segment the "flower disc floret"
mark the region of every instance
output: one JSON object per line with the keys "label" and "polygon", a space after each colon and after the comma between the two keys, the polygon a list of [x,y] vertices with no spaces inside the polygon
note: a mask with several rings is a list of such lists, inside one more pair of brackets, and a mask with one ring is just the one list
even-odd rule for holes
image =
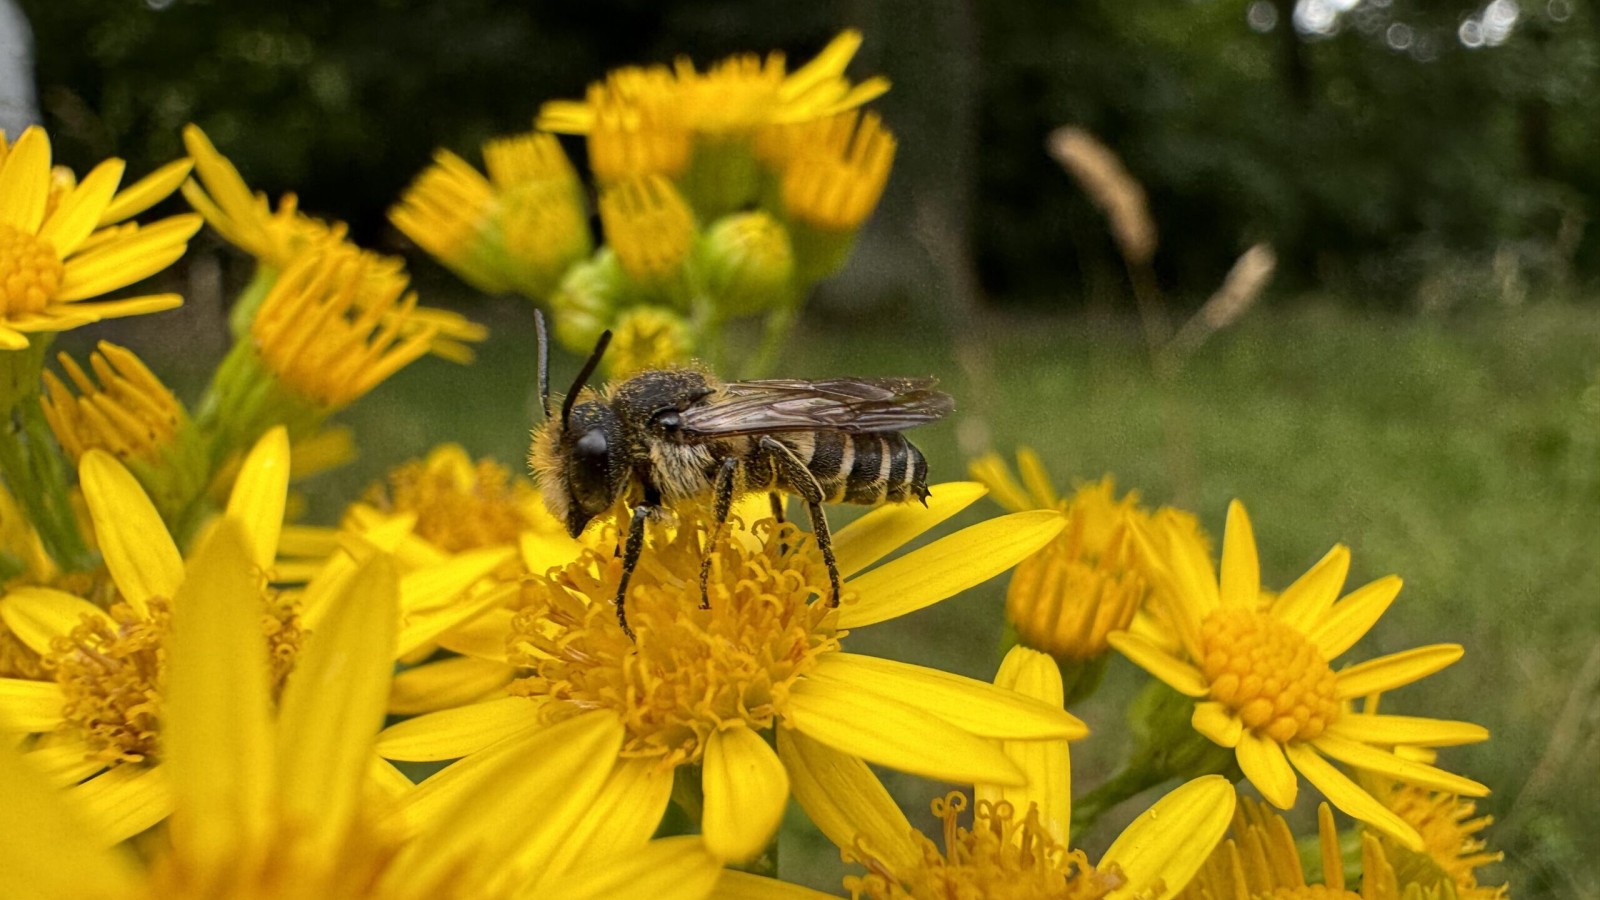
{"label": "flower disc floret", "polygon": [[160,598],[148,600],[148,615],[139,615],[125,601],[112,605],[108,618],[85,618],[67,637],[57,638],[46,661],[64,695],[63,718],[79,730],[95,759],[103,763],[139,762],[155,756],[159,732],[160,678],[164,665],[163,641],[170,627],[171,616],[168,602]]}
{"label": "flower disc floret", "polygon": [[592,599],[614,597],[622,564],[609,552],[586,551],[578,560],[533,582],[539,597],[513,619],[510,661],[534,671],[511,685],[511,693],[547,701],[547,714],[564,715],[597,708],[614,709],[627,729],[622,756],[659,758],[664,766],[699,761],[712,734],[737,722],[759,731],[770,728],[783,713],[792,686],[813,668],[819,655],[840,649],[835,610],[819,599],[829,592],[827,571],[810,535],[789,524],[768,519],[756,522],[745,539],[724,539],[710,549],[709,609],[700,608],[701,548],[709,528],[687,515],[674,534],[644,557],[628,585],[628,617],[638,637],[635,644],[617,627],[613,605]]}
{"label": "flower disc floret", "polygon": [[1246,609],[1222,608],[1209,615],[1201,625],[1201,670],[1208,682],[1211,698],[1230,706],[1246,725],[1278,742],[1313,740],[1341,713],[1334,672],[1305,635],[1265,614]]}
{"label": "flower disc floret", "polygon": [[66,270],[49,241],[20,230],[9,224],[0,224],[0,317],[40,313],[60,287]]}

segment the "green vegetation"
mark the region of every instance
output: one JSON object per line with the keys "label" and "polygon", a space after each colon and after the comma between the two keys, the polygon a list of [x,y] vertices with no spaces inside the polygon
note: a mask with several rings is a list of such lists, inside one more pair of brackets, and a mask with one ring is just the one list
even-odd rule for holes
{"label": "green vegetation", "polygon": [[[1478,721],[1495,734],[1489,744],[1447,752],[1449,765],[1496,788],[1480,808],[1499,819],[1488,839],[1509,856],[1503,871],[1518,898],[1594,896],[1600,885],[1590,813],[1600,804],[1593,768],[1599,738],[1587,722],[1600,675],[1593,657],[1600,630],[1600,319],[1582,309],[1552,304],[1443,319],[1362,316],[1330,305],[1258,312],[1204,347],[1170,386],[1159,389],[1149,372],[1138,336],[1067,318],[986,318],[976,343],[993,363],[993,396],[975,395],[943,338],[913,338],[888,326],[833,328],[813,320],[787,356],[785,375],[938,373],[963,406],[956,423],[920,434],[940,480],[964,477],[956,436],[981,417],[1002,453],[1023,442],[1036,447],[1061,482],[1111,472],[1150,501],[1193,508],[1216,536],[1229,498],[1242,498],[1254,518],[1268,580],[1283,584],[1341,540],[1353,548],[1353,584],[1393,572],[1407,580],[1400,599],[1352,659],[1439,641],[1464,644],[1466,660],[1420,686],[1386,698],[1386,709]],[[524,308],[492,309],[494,334],[474,368],[428,362],[404,371],[349,416],[366,447],[357,465],[311,488],[322,516],[396,460],[423,452],[439,435],[456,435],[473,451],[512,461],[524,453],[533,392],[532,326]],[[852,647],[989,678],[997,658],[1003,579],[908,619],[916,640],[905,643],[906,629],[861,632]],[[1076,791],[1087,791],[1115,758],[1120,702],[1137,682],[1132,666],[1117,664],[1102,695],[1081,713],[1101,733],[1075,755]],[[785,873],[821,886],[836,886],[836,853],[819,841],[785,840]],[[924,821],[930,787],[895,780],[914,822]],[[1105,841],[1121,823],[1109,820],[1088,842]],[[556,359],[557,384],[577,363]]]}

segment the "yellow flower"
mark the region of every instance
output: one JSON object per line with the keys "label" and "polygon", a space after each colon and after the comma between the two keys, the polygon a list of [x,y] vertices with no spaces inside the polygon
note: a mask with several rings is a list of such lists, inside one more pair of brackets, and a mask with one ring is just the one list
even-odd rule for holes
{"label": "yellow flower", "polygon": [[590,252],[591,242],[582,186],[555,136],[533,132],[488,142],[483,149],[488,179],[459,157],[445,150],[436,152],[433,164],[423,171],[389,212],[390,221],[424,250],[477,289],[492,293],[515,290],[534,298],[545,298],[568,268]]}
{"label": "yellow flower", "polygon": [[1340,771],[1329,759],[1411,784],[1469,796],[1484,796],[1488,788],[1468,779],[1397,755],[1388,748],[1398,745],[1429,747],[1458,745],[1487,739],[1487,730],[1470,723],[1401,716],[1351,715],[1348,708],[1350,699],[1410,684],[1457,661],[1463,653],[1459,644],[1433,645],[1382,657],[1336,671],[1331,664],[1374,625],[1398,594],[1402,582],[1394,576],[1384,577],[1337,600],[1349,566],[1349,551],[1339,544],[1264,610],[1256,545],[1245,507],[1236,501],[1229,508],[1219,580],[1208,558],[1188,547],[1162,561],[1141,533],[1142,549],[1161,566],[1157,575],[1170,586],[1165,598],[1168,620],[1176,632],[1176,652],[1127,632],[1111,635],[1115,649],[1179,692],[1195,699],[1192,727],[1218,745],[1234,749],[1239,767],[1269,802],[1285,810],[1295,803],[1299,771],[1335,806],[1414,850],[1423,847],[1418,831]]}
{"label": "yellow flower", "polygon": [[1247,797],[1240,797],[1232,828],[1232,836],[1220,846],[1175,900],[1254,900],[1261,897],[1276,900],[1448,900],[1452,895],[1434,890],[1407,888],[1397,880],[1395,870],[1378,840],[1370,834],[1362,835],[1360,889],[1358,893],[1347,884],[1339,834],[1327,803],[1319,804],[1317,841],[1322,881],[1309,884],[1303,871],[1301,850],[1286,822],[1267,807]]}
{"label": "yellow flower", "polygon": [[[553,729],[548,741],[505,754],[458,781],[455,801],[443,805],[372,756],[373,735],[381,722],[396,633],[398,581],[393,565],[381,554],[366,563],[346,585],[306,647],[275,708],[266,677],[271,668],[249,606],[232,601],[256,591],[259,575],[251,538],[232,520],[221,523],[202,543],[180,580],[169,647],[166,722],[171,826],[142,845],[139,856],[107,845],[104,835],[84,821],[83,807],[55,791],[8,744],[0,749],[0,790],[9,800],[0,814],[0,893],[52,900],[121,900],[125,898],[220,897],[254,900],[353,897],[394,900],[603,897],[625,885],[673,900],[703,897],[717,878],[718,864],[694,837],[624,844],[592,825],[600,778],[585,776],[589,756],[613,751],[621,729]],[[540,797],[539,811],[531,816],[521,797]],[[126,799],[135,808],[148,798]]]}
{"label": "yellow flower", "polygon": [[780,171],[780,191],[783,209],[788,218],[821,231],[835,233],[856,231],[875,208],[886,185],[898,143],[875,113],[852,111],[783,129],[782,138],[771,141],[774,167]]}
{"label": "yellow flower", "polygon": [[692,343],[688,323],[681,317],[667,309],[653,306],[639,306],[628,310],[619,317],[606,358],[609,374],[612,379],[622,379],[643,371],[683,365],[692,355]]}
{"label": "yellow flower", "polygon": [[417,301],[403,274],[384,269],[382,263],[348,245],[330,244],[308,250],[294,258],[273,283],[251,324],[251,334],[261,359],[279,383],[324,412],[337,411],[359,398],[397,371],[425,354],[437,332],[433,326],[413,321]]}
{"label": "yellow flower", "polygon": [[1020,485],[1000,458],[992,453],[971,462],[972,475],[989,486],[996,500],[1009,509],[1055,508],[1066,514],[1069,523],[1060,536],[1041,551],[1018,565],[1008,586],[1006,612],[1022,644],[1061,659],[1082,663],[1099,658],[1109,650],[1108,635],[1131,628],[1157,581],[1135,543],[1132,530],[1136,522],[1152,535],[1192,541],[1209,550],[1192,516],[1167,507],[1151,512],[1140,505],[1137,493],[1131,491],[1118,500],[1111,476],[1081,486],[1069,497],[1061,498],[1035,452],[1025,447],[1018,450],[1018,467],[1023,481]]}
{"label": "yellow flower", "polygon": [[270,654],[278,684],[293,663],[302,630],[292,601],[266,590],[265,574],[275,553],[287,486],[288,441],[280,428],[266,435],[248,455],[224,514],[238,526],[256,572],[243,590],[221,596],[209,593],[210,585],[187,583],[183,559],[154,506],[132,475],[107,452],[91,449],[83,455],[79,476],[99,547],[110,575],[105,608],[77,596],[46,587],[16,587],[0,599],[0,616],[17,636],[44,657],[52,681],[0,680],[0,728],[43,735],[27,756],[61,785],[75,785],[70,791],[90,824],[110,842],[124,839],[160,821],[170,809],[171,783],[165,760],[165,709],[169,696],[165,678],[172,612],[184,602],[225,604],[247,611],[255,623],[256,655]]}
{"label": "yellow flower", "polygon": [[1456,900],[1504,900],[1508,895],[1508,885],[1491,886],[1479,884],[1477,869],[1502,860],[1503,853],[1489,851],[1480,833],[1493,822],[1491,815],[1477,816],[1475,803],[1457,796],[1390,781],[1373,791],[1383,803],[1418,831],[1424,843],[1424,851],[1415,853],[1384,837],[1384,853],[1391,862],[1401,885],[1416,884],[1425,889],[1452,891]]}
{"label": "yellow flower", "polygon": [[[856,898],[939,900],[952,897],[1021,900],[1053,898],[1130,900],[1180,891],[1219,843],[1234,813],[1234,788],[1220,776],[1199,777],[1170,793],[1133,821],[1096,863],[1070,844],[1071,783],[1068,741],[1004,742],[1004,752],[1029,778],[1024,786],[974,785],[971,827],[960,824],[969,805],[966,793],[953,792],[932,802],[934,816],[942,822],[942,845],[914,830],[867,765],[798,733],[779,732],[779,753],[792,775],[794,796],[821,830],[840,847],[846,859],[865,866],[867,874],[845,878],[845,888]],[[1007,654],[994,684],[1058,707],[1064,690],[1055,663],[1042,653],[1018,647]],[[730,871],[719,884],[718,896],[772,896],[775,883]],[[792,897],[822,896],[793,889]]]}
{"label": "yellow flower", "polygon": [[165,168],[120,194],[116,193],[125,167],[120,159],[105,160],[72,188],[54,192],[49,138],[41,128],[29,127],[13,145],[0,140],[0,350],[20,350],[28,345],[27,333],[63,331],[102,319],[161,311],[182,305],[178,294],[164,294],[91,302],[92,298],[123,288],[161,271],[181,257],[200,224],[199,216],[176,215],[147,226],[117,223],[169,195],[186,170],[185,164]]}
{"label": "yellow flower", "polygon": [[701,74],[688,59],[679,59],[674,66],[627,67],[610,73],[605,80],[591,85],[583,101],[548,101],[541,109],[536,127],[552,132],[587,135],[591,165],[598,180],[606,182],[650,174],[676,178],[687,170],[697,142],[746,141],[765,126],[811,121],[861,106],[888,91],[888,81],[878,76],[853,86],[843,73],[862,42],[859,32],[841,32],[813,61],[789,74],[783,54],[772,53],[764,60],[752,53],[720,61]]}
{"label": "yellow flower", "polygon": [[684,198],[671,182],[659,176],[645,176],[614,184],[603,190],[599,198],[599,211],[607,243],[627,276],[644,287],[670,290],[680,284],[683,268],[695,246],[697,231],[693,212]]}
{"label": "yellow flower", "polygon": [[[185,127],[183,137],[194,163],[196,178],[183,184],[184,197],[224,239],[253,256],[270,274],[288,268],[307,256],[320,253],[361,255],[363,270],[373,284],[353,298],[364,313],[369,304],[384,305],[394,283],[405,284],[404,261],[364,250],[346,240],[347,226],[339,222],[330,223],[299,213],[296,195],[285,194],[275,212],[264,194],[252,191],[232,163],[216,149],[201,129],[192,124]],[[451,311],[417,306],[399,321],[400,334],[408,339],[423,331],[432,334],[428,350],[454,362],[470,362],[473,354],[465,342],[480,342],[488,335],[484,328]]]}
{"label": "yellow flower", "polygon": [[420,760],[468,757],[459,767],[504,747],[519,745],[573,720],[619,724],[625,733],[617,755],[593,760],[598,771],[611,772],[605,800],[640,834],[651,834],[666,809],[677,767],[697,763],[704,802],[701,830],[712,852],[727,859],[747,859],[768,844],[788,799],[791,776],[762,733],[799,733],[844,755],[935,778],[1020,784],[1023,774],[990,739],[1039,740],[1082,736],[1086,729],[1065,711],[994,686],[918,666],[843,652],[843,633],[922,608],[990,578],[1053,537],[1062,525],[1057,513],[1031,512],[981,523],[861,574],[862,569],[982,495],[977,484],[936,485],[928,507],[888,506],[869,513],[835,536],[838,568],[848,579],[840,608],[827,605],[828,577],[811,536],[787,524],[754,520],[758,496],[737,511],[724,539],[710,545],[709,609],[700,608],[699,574],[708,525],[684,510],[675,529],[654,530],[629,587],[627,604],[638,642],[630,641],[617,624],[613,602],[621,567],[610,546],[588,550],[533,582],[538,595],[518,613],[500,616],[501,648],[480,637],[479,647],[527,670],[502,698],[401,722],[380,735],[379,751],[389,758]]}

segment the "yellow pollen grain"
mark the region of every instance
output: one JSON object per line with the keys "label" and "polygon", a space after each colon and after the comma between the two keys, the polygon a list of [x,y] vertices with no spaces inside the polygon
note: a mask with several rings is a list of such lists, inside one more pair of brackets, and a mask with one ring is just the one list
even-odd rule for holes
{"label": "yellow pollen grain", "polygon": [[942,822],[942,846],[918,832],[911,834],[922,860],[910,871],[892,871],[880,861],[863,857],[852,850],[844,851],[845,859],[866,865],[869,874],[845,878],[844,885],[856,900],[900,900],[904,898],[982,898],[998,900],[1098,900],[1125,883],[1119,869],[1096,870],[1082,851],[1072,850],[1056,842],[1039,820],[1035,806],[1020,816],[1010,802],[979,801],[973,811],[971,828],[963,827],[959,820],[970,804],[963,793],[953,792],[932,802],[933,815]]}
{"label": "yellow pollen grain", "polygon": [[701,609],[698,581],[707,526],[702,519],[681,513],[678,527],[655,526],[628,588],[627,613],[638,642],[631,641],[620,631],[612,601],[620,578],[620,562],[609,550],[588,552],[566,567],[530,580],[533,598],[514,618],[509,650],[512,663],[531,669],[531,674],[512,683],[511,694],[546,700],[543,714],[559,717],[598,707],[616,710],[627,728],[623,756],[659,759],[664,766],[699,761],[710,735],[732,721],[760,730],[770,728],[783,712],[792,685],[815,666],[816,657],[839,648],[834,611],[821,599],[829,593],[827,572],[811,536],[791,524],[760,520],[745,534],[732,534],[743,526],[732,522],[725,537],[713,547],[708,609]]}
{"label": "yellow pollen grain", "polygon": [[1315,739],[1339,716],[1341,707],[1336,693],[1334,672],[1305,635],[1265,614],[1254,610],[1217,609],[1202,622],[1200,641],[1202,656],[1198,663],[1210,686],[1210,697],[1234,709],[1246,727],[1280,743]]}
{"label": "yellow pollen grain", "polygon": [[64,268],[51,243],[8,224],[0,224],[0,318],[41,313],[60,288],[64,275]]}

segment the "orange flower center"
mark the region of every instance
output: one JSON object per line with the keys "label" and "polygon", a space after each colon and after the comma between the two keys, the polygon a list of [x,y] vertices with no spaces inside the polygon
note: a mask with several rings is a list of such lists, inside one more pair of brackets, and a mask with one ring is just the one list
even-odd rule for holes
{"label": "orange flower center", "polygon": [[1210,686],[1210,697],[1231,707],[1247,727],[1280,743],[1317,738],[1342,710],[1335,688],[1335,674],[1309,639],[1297,630],[1255,610],[1218,609],[1202,622],[1200,667]]}
{"label": "orange flower center", "polygon": [[0,316],[40,313],[60,288],[64,274],[64,267],[50,242],[6,224],[0,224]]}
{"label": "orange flower center", "polygon": [[670,536],[652,533],[629,585],[626,611],[636,642],[621,632],[613,603],[622,565],[609,548],[587,551],[567,567],[530,579],[532,598],[514,619],[509,644],[510,661],[533,671],[511,684],[510,693],[544,701],[542,714],[559,717],[595,708],[615,709],[628,729],[622,755],[659,758],[664,766],[698,761],[711,734],[728,722],[742,722],[759,731],[770,728],[781,715],[793,684],[814,667],[817,657],[840,648],[833,609],[822,599],[829,591],[826,569],[810,535],[789,524],[766,519],[747,529],[735,519],[724,538],[710,550],[709,609],[700,609],[699,577],[707,527],[704,521],[684,514]]}
{"label": "orange flower center", "polygon": [[978,801],[970,829],[960,826],[959,817],[968,807],[968,798],[958,791],[932,801],[932,811],[943,823],[943,849],[918,831],[911,834],[923,858],[910,872],[893,872],[879,860],[846,849],[844,856],[869,868],[868,875],[847,877],[843,884],[855,899],[892,900],[978,897],[1003,900],[1099,900],[1124,882],[1121,872],[1114,867],[1097,871],[1081,850],[1072,850],[1056,842],[1039,820],[1036,806],[1019,817],[1010,802]]}

